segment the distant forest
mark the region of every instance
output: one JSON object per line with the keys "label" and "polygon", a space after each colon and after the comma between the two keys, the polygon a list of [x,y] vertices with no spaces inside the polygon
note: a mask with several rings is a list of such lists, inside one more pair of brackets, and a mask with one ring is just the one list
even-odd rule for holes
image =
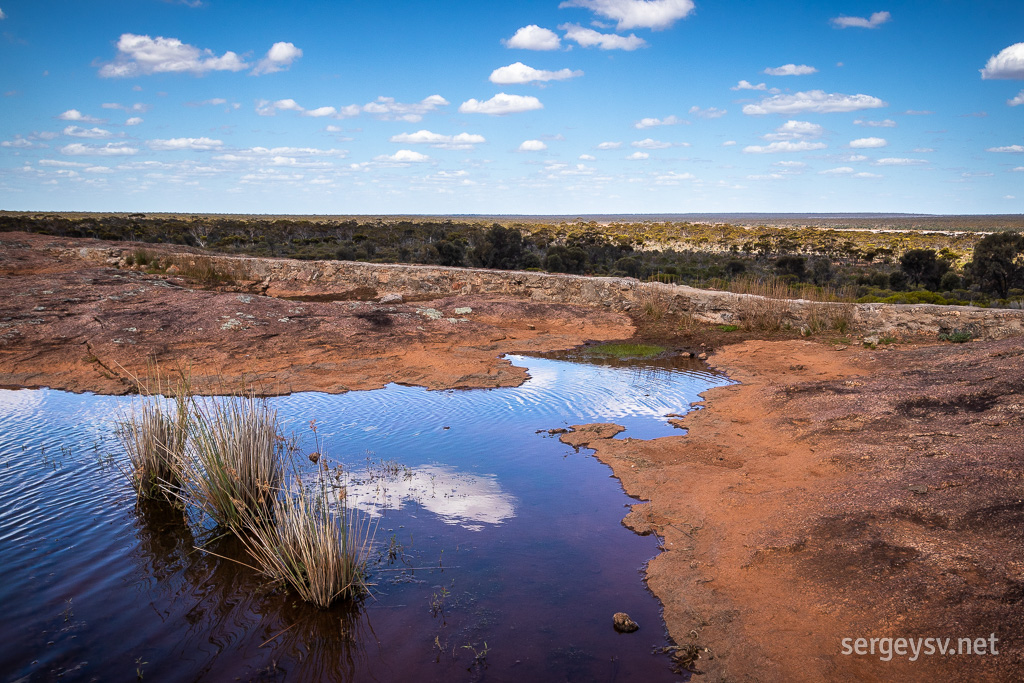
{"label": "distant forest", "polygon": [[[703,287],[727,288],[736,281],[771,280],[806,288],[843,300],[1017,306],[1024,300],[1024,234],[1020,230],[1021,217],[974,217],[970,227],[948,223],[938,232],[905,230],[794,226],[775,216],[783,225],[644,221],[603,223],[593,220],[546,222],[542,219],[490,221],[439,217],[355,217],[324,218],[115,214],[29,214],[0,212],[0,232],[21,231],[67,237],[184,245],[221,253],[274,257],[422,264],[630,277]],[[934,222],[935,217],[888,216],[873,224],[927,219]],[[986,219],[991,233],[980,232],[976,222]],[[862,216],[848,221],[872,222]]]}

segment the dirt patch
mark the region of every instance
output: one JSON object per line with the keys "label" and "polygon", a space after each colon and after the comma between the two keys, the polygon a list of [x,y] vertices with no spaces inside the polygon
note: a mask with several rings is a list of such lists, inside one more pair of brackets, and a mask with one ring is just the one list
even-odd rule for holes
{"label": "dirt patch", "polygon": [[[588,445],[614,469],[628,493],[649,501],[635,506],[624,522],[639,532],[660,534],[664,550],[648,567],[648,584],[664,603],[667,626],[678,644],[695,644],[702,655],[693,665],[711,680],[1016,680],[1024,664],[1024,615],[1019,608],[1024,582],[1024,484],[1019,451],[1024,439],[1024,398],[1019,391],[1021,339],[996,342],[869,350],[802,341],[750,341],[721,349],[711,361],[744,383],[709,391],[707,407],[680,420],[689,435],[652,440],[594,440]],[[843,655],[842,638],[966,638],[986,638],[996,636],[1000,656],[892,657]]]}

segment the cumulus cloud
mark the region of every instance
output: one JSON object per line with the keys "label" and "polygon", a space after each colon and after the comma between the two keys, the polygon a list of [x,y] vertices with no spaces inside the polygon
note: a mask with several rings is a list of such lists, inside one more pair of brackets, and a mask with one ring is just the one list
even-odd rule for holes
{"label": "cumulus cloud", "polygon": [[849,144],[850,148],[858,149],[879,148],[885,147],[889,144],[886,139],[875,137],[868,137],[852,140]]}
{"label": "cumulus cloud", "polygon": [[826,143],[803,141],[781,141],[779,142],[773,142],[766,146],[748,146],[743,149],[743,153],[787,153],[820,150],[827,147]]}
{"label": "cumulus cloud", "polygon": [[273,44],[264,57],[257,64],[251,73],[254,75],[259,75],[273,73],[288,69],[294,61],[302,57],[303,51],[290,42],[278,42]]}
{"label": "cumulus cloud", "polygon": [[790,120],[778,127],[774,133],[764,135],[762,138],[771,141],[783,141],[807,139],[811,139],[821,137],[825,132],[822,126],[813,123],[793,120]]}
{"label": "cumulus cloud", "polygon": [[728,140],[723,142],[721,146],[725,147],[729,147],[737,145],[737,141],[733,140]]}
{"label": "cumulus cloud", "polygon": [[651,138],[647,138],[643,140],[635,141],[630,143],[632,147],[636,148],[656,150],[659,149],[665,149],[680,146],[689,146],[688,143],[673,143],[655,140]]}
{"label": "cumulus cloud", "polygon": [[78,126],[68,126],[63,129],[62,133],[67,136],[94,139],[100,139],[112,137],[113,134],[110,131],[96,127],[88,129],[82,128]]}
{"label": "cumulus cloud", "polygon": [[260,146],[238,150],[234,150],[230,153],[213,156],[215,160],[232,162],[271,158],[286,157],[336,156],[343,157],[347,155],[347,150],[328,149],[285,147],[266,148]]}
{"label": "cumulus cloud", "polygon": [[[425,114],[432,112],[442,106],[446,106],[450,103],[443,97],[439,95],[431,95],[416,103],[401,103],[390,97],[378,97],[375,101],[362,106],[361,111],[383,120],[399,120],[414,123],[420,121]],[[355,105],[342,108],[338,115],[349,116]]]}
{"label": "cumulus cloud", "polygon": [[557,34],[550,30],[536,25],[529,25],[519,28],[511,38],[502,41],[507,48],[514,49],[523,49],[541,51],[557,50],[560,46],[560,39]]}
{"label": "cumulus cloud", "polygon": [[897,127],[897,123],[893,120],[887,119],[880,121],[858,119],[853,121],[854,125],[869,127],[879,127],[892,128]]}
{"label": "cumulus cloud", "polygon": [[303,112],[304,116],[312,117],[316,118],[329,116],[333,116],[337,113],[337,109],[332,106],[324,106]]}
{"label": "cumulus cloud", "polygon": [[1024,41],[1010,46],[1004,49],[999,54],[991,56],[981,73],[983,79],[1024,79]]}
{"label": "cumulus cloud", "polygon": [[621,148],[622,144],[623,143],[619,142],[606,141],[598,144],[596,149],[603,150],[610,150],[617,149]]}
{"label": "cumulus cloud", "polygon": [[250,67],[235,52],[229,51],[220,56],[207,49],[201,49],[174,38],[156,37],[126,33],[120,36],[117,45],[118,54],[113,62],[104,64],[99,71],[100,77],[130,77],[160,73],[189,73],[200,75],[213,71],[240,71]]}
{"label": "cumulus cloud", "polygon": [[619,50],[632,51],[647,45],[646,41],[632,33],[628,36],[622,36],[615,34],[604,34],[592,29],[582,27],[575,24],[563,24],[558,27],[565,32],[565,39],[574,41],[583,47],[597,47],[602,50]]}
{"label": "cumulus cloud", "polygon": [[391,155],[383,155],[376,157],[374,161],[399,163],[403,164],[410,163],[421,163],[429,160],[429,156],[410,150],[399,150]]}
{"label": "cumulus cloud", "polygon": [[542,151],[547,149],[547,145],[540,140],[533,139],[524,141],[520,144],[518,150],[521,151]]}
{"label": "cumulus cloud", "polygon": [[461,104],[458,111],[462,113],[475,113],[493,115],[504,115],[512,113],[518,113],[533,110],[542,109],[544,105],[535,97],[531,96],[511,95],[504,93],[499,93],[485,101],[479,101],[475,99],[470,99]]}
{"label": "cumulus cloud", "polygon": [[58,116],[57,118],[61,120],[88,123],[100,123],[104,120],[82,114],[78,109],[69,109]]}
{"label": "cumulus cloud", "polygon": [[851,174],[856,171],[851,167],[838,167],[836,168],[820,171],[819,174],[824,175],[836,175]]}
{"label": "cumulus cloud", "polygon": [[686,17],[694,11],[694,2],[690,0],[566,0],[559,5],[560,8],[577,7],[587,9],[600,16],[617,21],[617,30],[621,31],[633,28],[646,28],[661,30],[669,28],[678,20]]}
{"label": "cumulus cloud", "polygon": [[674,115],[671,115],[663,119],[647,117],[649,118],[644,118],[634,124],[635,129],[643,129],[660,126],[673,125],[677,125],[687,123],[685,120],[679,118]]}
{"label": "cumulus cloud", "polygon": [[427,144],[435,148],[461,150],[472,149],[474,145],[486,142],[484,137],[478,134],[460,133],[456,135],[447,135],[435,133],[427,130],[421,130],[414,133],[404,133],[395,135],[390,138],[390,142],[405,144]]}
{"label": "cumulus cloud", "polygon": [[727,110],[712,107],[705,109],[703,109],[698,106],[692,106],[689,111],[689,113],[700,118],[711,119],[721,118],[727,114]]}
{"label": "cumulus cloud", "polygon": [[274,116],[277,111],[288,111],[305,112],[305,109],[293,99],[287,98],[272,102],[268,100],[258,100],[256,106],[256,113],[261,116]]}
{"label": "cumulus cloud", "polygon": [[6,14],[2,11],[4,10],[0,9],[0,20],[6,19]]}
{"label": "cumulus cloud", "polygon": [[597,158],[592,155],[588,154],[582,154],[578,157],[580,160],[587,161],[595,161],[596,159]]}
{"label": "cumulus cloud", "polygon": [[746,80],[740,80],[737,84],[729,89],[736,91],[743,90],[754,90],[763,91],[768,89],[765,83],[760,83],[755,85]]}
{"label": "cumulus cloud", "polygon": [[760,103],[743,106],[743,113],[749,115],[758,115],[775,113],[782,114],[791,114],[805,112],[823,113],[846,112],[888,106],[885,102],[878,98],[864,94],[848,95],[837,93],[826,93],[820,89],[811,91],[777,95],[763,99]]}
{"label": "cumulus cloud", "polygon": [[1006,101],[1009,106],[1018,106],[1024,103],[1024,90],[1023,90],[1013,98]]}
{"label": "cumulus cloud", "polygon": [[1024,153],[1024,146],[1015,144],[1015,145],[996,147],[989,148],[985,151],[1000,153]]}
{"label": "cumulus cloud", "polygon": [[772,67],[764,69],[765,74],[775,76],[804,75],[812,74],[819,72],[816,68],[806,65],[798,65],[791,63],[776,67]]}
{"label": "cumulus cloud", "polygon": [[626,159],[631,160],[645,160],[649,158],[649,153],[637,151],[627,156]]}
{"label": "cumulus cloud", "polygon": [[181,150],[202,151],[206,151],[219,149],[223,145],[222,141],[205,137],[195,138],[183,138],[161,139],[155,139],[147,141],[147,146],[151,149],[157,151],[177,151]]}
{"label": "cumulus cloud", "polygon": [[72,156],[85,156],[89,155],[102,156],[131,156],[138,152],[137,148],[129,146],[124,143],[108,143],[104,146],[97,146],[80,143],[72,143],[61,148],[60,152],[65,155]]}
{"label": "cumulus cloud", "polygon": [[125,121],[124,126],[133,126],[141,124],[144,120],[139,117],[130,117]]}
{"label": "cumulus cloud", "polygon": [[880,11],[872,14],[867,18],[860,17],[840,16],[830,20],[834,27],[843,29],[853,27],[874,29],[891,20],[891,14],[887,11]]}
{"label": "cumulus cloud", "polygon": [[582,76],[584,72],[580,70],[571,70],[566,68],[556,71],[539,70],[526,65],[521,62],[517,62],[510,65],[495,69],[488,78],[492,83],[501,84],[523,84],[536,81],[545,82],[555,80],[564,80],[576,77]]}
{"label": "cumulus cloud", "polygon": [[909,166],[927,164],[927,160],[908,158],[883,158],[875,161],[873,165],[886,166]]}

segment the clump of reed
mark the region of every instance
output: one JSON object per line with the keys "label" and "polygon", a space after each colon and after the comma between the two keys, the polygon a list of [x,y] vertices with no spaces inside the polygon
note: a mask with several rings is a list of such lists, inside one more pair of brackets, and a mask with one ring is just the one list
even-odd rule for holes
{"label": "clump of reed", "polygon": [[328,482],[330,475],[325,464],[318,472],[318,483],[312,487],[305,485],[297,473],[290,485],[281,489],[275,503],[274,515],[252,515],[248,509],[244,532],[239,536],[257,565],[258,570],[272,580],[289,586],[305,601],[325,609],[339,599],[356,597],[366,591],[365,568],[373,536],[369,516],[361,516],[348,507],[340,469],[334,473],[334,481]]}
{"label": "clump of reed", "polygon": [[316,466],[316,486],[304,485],[303,475],[294,458],[294,447],[282,436],[275,409],[252,394],[206,399],[196,398],[184,381],[174,399],[173,414],[164,399],[150,397],[121,423],[119,433],[131,464],[131,479],[140,501],[159,495],[194,510],[239,538],[253,560],[253,568],[274,581],[289,585],[303,600],[325,609],[339,599],[355,597],[365,590],[365,566],[373,535],[369,516],[360,516],[348,508],[342,469],[331,471],[321,459],[318,436],[316,453],[310,458]]}
{"label": "clump of reed", "polygon": [[130,414],[118,424],[118,436],[128,456],[129,464],[126,473],[140,500],[160,496],[177,487],[187,438],[188,424],[188,404],[180,398],[174,401],[174,409],[170,408],[168,399],[150,397],[139,405],[133,405]]}
{"label": "clump of reed", "polygon": [[186,455],[182,462],[182,498],[219,524],[232,529],[240,529],[244,520],[259,512],[271,513],[276,492],[280,488],[283,472],[282,457],[283,439],[280,433],[276,412],[265,401],[252,395],[244,396],[234,395],[221,400],[210,399],[201,402],[193,397],[189,427],[190,437]]}
{"label": "clump of reed", "polygon": [[776,331],[784,327],[793,313],[793,301],[800,300],[811,302],[806,308],[807,328],[811,333],[830,329],[845,333],[852,328],[854,320],[853,290],[849,288],[835,288],[804,283],[791,283],[775,278],[758,279],[750,278],[738,278],[728,283],[728,290],[734,293],[744,295],[738,303],[737,312],[741,324],[747,329],[763,331]]}

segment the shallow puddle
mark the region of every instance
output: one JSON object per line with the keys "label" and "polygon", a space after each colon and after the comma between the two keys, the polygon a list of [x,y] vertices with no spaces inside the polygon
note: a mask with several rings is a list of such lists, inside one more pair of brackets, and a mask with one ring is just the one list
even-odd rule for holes
{"label": "shallow puddle", "polygon": [[[681,361],[614,363],[509,357],[515,365],[529,367],[530,379],[519,388],[433,392],[394,384],[381,390],[335,395],[308,393],[270,399],[288,431],[300,436],[305,453],[314,448],[308,422],[315,418],[327,457],[350,472],[349,500],[378,522],[369,575],[373,593],[354,607],[317,611],[283,590],[267,588],[254,572],[222,557],[245,558],[232,541],[186,524],[181,514],[157,505],[136,508],[134,495],[116,467],[123,455],[112,430],[133,399],[43,390],[0,390],[0,556],[3,562],[0,668],[6,679],[190,680],[677,680],[668,657],[655,651],[668,645],[657,600],[645,589],[642,566],[657,553],[657,538],[637,536],[620,525],[630,500],[604,464],[559,442],[545,430],[586,422],[615,422],[628,427],[618,438],[649,438],[682,433],[667,424],[664,414],[686,412],[699,393],[729,381]],[[622,635],[612,629],[612,613],[625,610],[641,627],[637,633]],[[194,549],[204,542],[211,554]]]}

